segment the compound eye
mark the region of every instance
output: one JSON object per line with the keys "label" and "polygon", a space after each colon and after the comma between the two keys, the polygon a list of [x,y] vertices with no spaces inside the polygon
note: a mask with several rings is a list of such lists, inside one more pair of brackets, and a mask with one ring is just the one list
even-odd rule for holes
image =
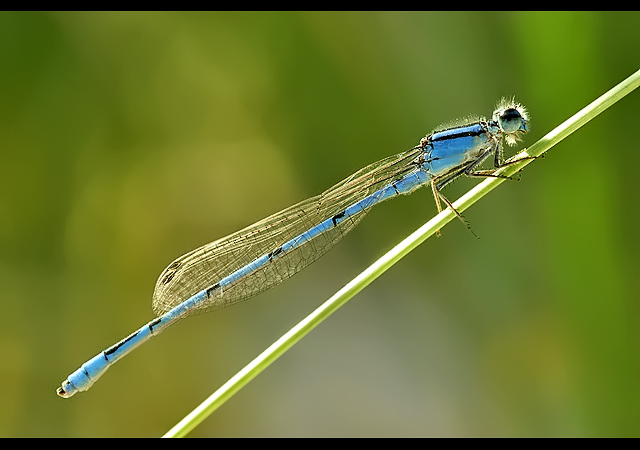
{"label": "compound eye", "polygon": [[498,121],[501,129],[506,133],[510,134],[515,132],[520,131],[526,132],[526,123],[524,119],[518,110],[514,108],[508,108],[503,110],[499,116]]}

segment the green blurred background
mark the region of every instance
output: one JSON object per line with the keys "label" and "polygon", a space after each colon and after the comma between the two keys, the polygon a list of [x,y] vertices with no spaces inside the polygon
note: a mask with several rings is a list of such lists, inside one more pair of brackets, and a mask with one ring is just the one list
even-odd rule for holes
{"label": "green blurred background", "polygon": [[[234,308],[185,319],[117,364],[88,392],[64,401],[54,390],[81,363],[152,319],[151,296],[157,276],[175,257],[320,192],[369,163],[410,148],[440,123],[470,114],[489,115],[499,97],[515,95],[531,111],[531,132],[521,145],[529,145],[639,68],[640,13],[0,13],[0,384],[0,436],[159,436],[302,318],[436,212],[429,189],[377,207],[358,228],[328,255],[286,283]],[[528,167],[519,182],[506,183],[466,213],[479,241],[456,220],[444,229],[441,239],[431,238],[309,335],[198,427],[191,436],[640,436],[638,257],[638,115],[640,92],[634,92]],[[446,189],[453,200],[479,181],[464,178]]]}

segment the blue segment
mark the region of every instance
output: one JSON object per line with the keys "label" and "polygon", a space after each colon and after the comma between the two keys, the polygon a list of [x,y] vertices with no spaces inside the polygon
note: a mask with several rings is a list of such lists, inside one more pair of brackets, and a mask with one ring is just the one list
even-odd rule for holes
{"label": "blue segment", "polygon": [[[153,301],[154,310],[159,316],[126,338],[89,360],[67,378],[58,389],[57,394],[67,399],[77,392],[87,390],[111,365],[141,344],[185,316],[233,305],[274,286],[307,266],[331,248],[362,219],[369,209],[381,202],[401,194],[407,194],[432,181],[440,197],[439,189],[462,174],[473,175],[476,167],[491,154],[496,154],[495,165],[499,166],[499,149],[504,139],[511,144],[528,131],[528,119],[524,108],[514,102],[502,101],[489,121],[483,120],[435,132],[421,140],[420,145],[408,151],[385,159],[364,168],[318,196],[302,202],[231,235],[195,250],[177,259],[165,269],[157,281]],[[476,175],[487,176],[485,171]]]}
{"label": "blue segment", "polygon": [[430,141],[431,149],[429,153],[430,171],[433,175],[437,176],[445,174],[453,169],[461,166],[468,161],[473,161],[483,153],[493,136],[489,132],[484,124],[480,123],[469,126],[447,130],[433,134]]}

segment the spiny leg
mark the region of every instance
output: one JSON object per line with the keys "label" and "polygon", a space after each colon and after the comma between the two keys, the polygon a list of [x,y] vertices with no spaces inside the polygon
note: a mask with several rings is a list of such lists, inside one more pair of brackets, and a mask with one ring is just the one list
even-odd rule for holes
{"label": "spiny leg", "polygon": [[[500,142],[495,141],[494,145],[490,147],[479,157],[464,169],[464,174],[468,176],[501,178],[506,179],[515,180],[517,179],[499,174],[495,174],[495,171],[505,165],[501,160],[501,147]],[[494,153],[494,169],[484,170],[473,170],[478,166],[492,153]]]}
{"label": "spiny leg", "polygon": [[515,181],[520,181],[520,176],[508,176],[494,173],[497,169],[501,168],[518,163],[524,160],[536,159],[545,156],[543,155],[537,157],[529,156],[520,158],[510,161],[500,162],[495,169],[484,170],[480,170],[465,172],[465,175],[472,177],[482,177],[484,178],[489,177],[500,178]]}
{"label": "spiny leg", "polygon": [[472,229],[468,221],[457,211],[449,200],[439,191],[438,190],[438,195],[451,209],[463,223],[474,236],[479,240],[479,236],[475,234],[475,233]]}
{"label": "spiny leg", "polygon": [[[442,209],[440,201],[440,197],[436,187],[435,180],[432,180],[431,183],[432,191],[436,204],[438,211],[438,213],[442,212]],[[441,233],[439,228],[437,231],[436,229],[436,235],[438,238],[441,237]]]}
{"label": "spiny leg", "polygon": [[[502,158],[502,146],[499,141],[496,145],[496,150],[494,156],[494,167],[497,169],[511,165],[516,164],[524,160],[531,160],[546,156],[544,154],[540,156],[527,156],[516,158],[518,159],[503,161]],[[518,182],[520,178],[504,177],[506,179],[517,180]]]}
{"label": "spiny leg", "polygon": [[[440,200],[441,199],[445,202],[469,230],[477,239],[478,237],[471,228],[469,223],[463,217],[453,206],[451,202],[441,193],[442,188],[449,183],[458,177],[464,174],[468,167],[465,167],[461,169],[446,177],[436,184],[435,181],[437,180],[432,180],[431,185],[432,185],[432,189],[438,210],[440,213],[442,210]],[[440,230],[437,230],[436,234],[440,237]]]}
{"label": "spiny leg", "polygon": [[539,156],[530,156],[520,157],[516,159],[512,160],[502,161],[502,147],[499,142],[496,147],[496,151],[494,157],[494,167],[499,168],[507,166],[518,163],[524,160],[528,160],[541,158],[545,157],[546,153]]}
{"label": "spiny leg", "polygon": [[[515,181],[519,181],[520,177],[507,176],[499,174],[495,174],[495,170],[518,163],[524,160],[530,160],[540,158],[533,156],[525,156],[513,160],[503,161],[502,158],[502,146],[500,142],[496,141],[493,147],[491,147],[484,152],[481,156],[465,169],[465,175],[475,177],[490,177],[506,179]],[[492,152],[494,153],[494,169],[486,170],[472,170],[476,167]],[[539,157],[544,157],[543,155]]]}

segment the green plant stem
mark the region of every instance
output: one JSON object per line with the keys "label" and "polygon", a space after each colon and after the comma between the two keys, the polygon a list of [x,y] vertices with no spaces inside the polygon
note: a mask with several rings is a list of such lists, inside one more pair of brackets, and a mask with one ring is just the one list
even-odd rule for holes
{"label": "green plant stem", "polygon": [[[333,296],[279,339],[233,377],[164,435],[164,437],[184,437],[202,421],[315,327],[407,254],[457,216],[451,209],[447,208],[409,236],[345,286]],[[502,168],[496,173],[507,176],[513,175],[540,155],[635,89],[640,85],[640,70],[639,70],[564,122],[527,149],[514,156],[510,161],[521,161]],[[504,178],[486,178],[452,204],[460,212],[464,211],[503,182]]]}

